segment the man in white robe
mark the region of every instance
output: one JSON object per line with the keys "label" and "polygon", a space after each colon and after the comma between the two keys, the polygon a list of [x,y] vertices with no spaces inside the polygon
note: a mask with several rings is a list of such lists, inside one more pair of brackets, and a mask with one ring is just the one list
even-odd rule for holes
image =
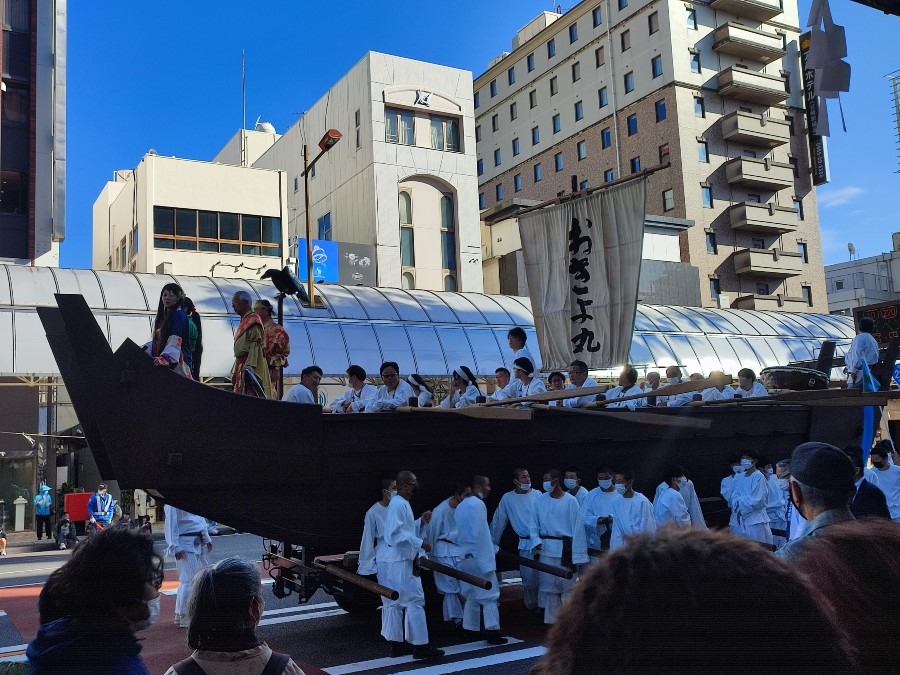
{"label": "man in white robe", "polygon": [[366,513],[364,519],[364,529],[360,544],[357,574],[364,576],[377,574],[377,561],[379,557],[379,551],[384,549],[384,529],[387,513],[387,508],[391,499],[396,492],[396,479],[382,479],[381,486],[382,498],[371,506]]}
{"label": "man in white robe", "polygon": [[657,493],[654,503],[654,517],[658,527],[670,526],[677,527],[689,527],[691,523],[689,511],[681,494],[681,488],[687,484],[687,478],[683,467],[676,465],[672,465],[666,468],[664,477],[665,489]]}
{"label": "man in white robe", "polygon": [[767,397],[769,394],[765,386],[758,380],[754,371],[748,368],[743,368],[738,371],[738,386],[734,391],[734,397],[747,398],[751,398]]}
{"label": "man in white robe", "polygon": [[748,539],[769,545],[773,545],[772,534],[767,513],[768,497],[768,482],[764,473],[756,467],[760,455],[754,450],[750,449],[743,452],[741,458],[741,463],[744,473],[735,483],[732,495],[732,510],[736,512],[741,535]]}
{"label": "man in white robe", "polygon": [[508,370],[513,371],[515,365],[515,361],[520,358],[528,358],[531,363],[536,365],[536,360],[526,345],[527,335],[522,328],[516,326],[508,331],[507,338],[509,347],[512,353],[512,359],[508,365]]}
{"label": "man in white robe", "polygon": [[744,472],[740,462],[740,455],[733,453],[729,456],[729,465],[731,468],[731,473],[722,479],[720,485],[720,493],[722,497],[728,505],[730,510],[729,530],[732,535],[740,536],[740,530],[738,525],[737,514],[731,507],[731,499],[736,483]]}
{"label": "man in white robe", "polygon": [[[429,558],[437,562],[457,569],[461,558],[461,550],[458,544],[458,536],[456,516],[457,508],[470,489],[467,485],[457,485],[453,495],[439,504],[432,512],[432,516],[425,532],[425,538],[433,546]],[[456,626],[461,626],[463,619],[463,604],[461,582],[457,579],[434,571],[435,585],[443,597],[443,618],[445,622],[451,622]]]}
{"label": "man in white robe", "polygon": [[[682,407],[693,400],[693,392],[686,392],[686,393],[671,395],[657,397],[657,407]],[[666,369],[667,385],[673,385],[682,383],[682,372],[680,367],[672,365]]]}
{"label": "man in white robe", "polygon": [[369,402],[375,398],[377,390],[373,385],[366,383],[366,372],[361,366],[351,365],[346,372],[348,379],[348,388],[344,393],[333,401],[329,407],[332,413],[354,413],[363,412]]}
{"label": "man in white robe", "polygon": [[[517,394],[520,398],[534,395],[540,393],[546,392],[546,387],[543,381],[539,378],[534,376],[535,369],[532,361],[526,357],[516,358],[513,372],[520,385]],[[531,407],[532,403],[528,402],[517,403],[518,407],[526,408]]]}
{"label": "man in white robe", "polygon": [[868,317],[861,317],[859,321],[859,333],[855,336],[845,357],[845,369],[848,387],[861,387],[863,362],[870,367],[878,362],[879,354],[878,344],[872,334],[874,327],[874,321]]}
{"label": "man in white robe", "polygon": [[500,594],[496,568],[496,555],[498,547],[493,543],[484,502],[491,490],[489,478],[477,475],[473,480],[470,492],[463,496],[456,513],[460,559],[458,568],[462,571],[491,582],[491,589],[485,589],[466,583],[462,584],[461,589],[465,602],[463,624],[464,631],[481,632],[482,620],[484,628],[482,635],[490,645],[506,645],[507,639],[502,637],[500,631],[499,602]]}
{"label": "man in white robe", "polygon": [[389,504],[385,523],[384,540],[386,545],[381,559],[377,561],[379,583],[398,591],[398,600],[383,599],[381,635],[391,644],[391,657],[397,657],[412,653],[414,658],[441,658],[444,652],[430,645],[424,607],[425,599],[420,577],[414,574],[414,566],[421,551],[430,552],[431,545],[421,537],[421,527],[430,523],[431,513],[426,511],[419,520],[414,520],[409,501],[418,490],[419,486],[416,476],[411,471],[401,471],[397,477],[397,494],[393,496]]}
{"label": "man in white robe", "polygon": [[283,400],[285,401],[306,404],[318,405],[318,388],[324,372],[316,365],[305,367],[301,372],[300,383],[294,386],[284,395]]}
{"label": "man in white robe", "polygon": [[[598,386],[597,382],[593,379],[588,377],[588,366],[584,361],[578,360],[574,360],[570,365],[568,369],[568,376],[570,383],[565,389],[585,388]],[[596,400],[596,394],[589,394],[589,395],[565,399],[558,403],[564,407],[571,408],[580,408],[587,404]]]}
{"label": "man in white robe", "polygon": [[656,525],[651,502],[642,494],[634,491],[634,472],[630,470],[622,470],[615,473],[615,483],[614,487],[616,495],[612,503],[612,532],[610,540],[610,551],[624,546],[629,538],[644,533],[656,532]]}
{"label": "man in white robe", "polygon": [[[685,483],[681,484],[679,492],[687,508],[689,514],[692,527],[696,527],[700,529],[708,529],[695,487],[691,480],[687,478]],[[656,496],[658,496],[670,487],[664,482],[657,486]]]}
{"label": "man in white robe", "polygon": [[[617,495],[613,479],[612,467],[604,466],[597,471],[598,487],[590,491],[582,506],[582,515],[588,548],[598,551],[609,549],[612,524],[612,503]],[[592,553],[592,559],[596,559]]]}
{"label": "man in white robe", "polygon": [[509,370],[503,366],[495,370],[496,388],[487,398],[490,400],[498,401],[519,396],[518,395],[519,384],[518,380],[511,380],[511,375]]}
{"label": "man in white robe", "polygon": [[386,362],[381,365],[380,374],[384,383],[377,391],[375,397],[368,402],[365,409],[367,413],[393,410],[399,407],[409,405],[409,398],[416,398],[412,388],[405,380],[400,379],[398,363],[393,362]]}
{"label": "man in white robe", "polygon": [[563,479],[563,484],[565,488],[578,502],[579,506],[583,507],[585,501],[590,491],[582,485],[580,472],[577,468],[571,467],[566,469]]}
{"label": "man in white robe", "polygon": [[206,554],[213,549],[205,518],[166,504],[164,508],[164,533],[167,546],[166,555],[175,557],[179,578],[179,584],[176,597],[175,614],[175,623],[184,629],[190,626],[190,618],[188,614],[188,600],[191,589],[191,583],[196,573],[208,565]]}
{"label": "man in white robe", "polygon": [[[540,490],[533,488],[528,470],[523,468],[516,468],[513,473],[514,490],[504,494],[491,520],[491,531],[493,543],[499,545],[504,531],[509,523],[518,538],[517,554],[523,557],[531,557],[530,552],[537,546],[531,539],[536,501],[542,494]],[[538,607],[538,587],[539,573],[532,568],[520,567],[524,596],[524,603],[527,609],[532,610]]]}
{"label": "man in white robe", "polygon": [[865,478],[884,493],[891,518],[895,522],[900,523],[900,466],[895,465],[890,462],[890,451],[885,444],[878,444],[870,451],[870,458],[874,467],[865,473]]}
{"label": "man in white robe", "polygon": [[763,465],[763,473],[766,477],[768,494],[766,510],[773,539],[773,545],[779,548],[785,543],[782,534],[786,529],[785,515],[786,511],[785,494],[780,485],[771,462],[761,459],[759,463]]}
{"label": "man in white robe", "polygon": [[633,399],[626,401],[618,401],[614,400],[628,396],[642,394],[643,390],[636,384],[637,380],[637,372],[633,366],[627,365],[623,367],[618,380],[618,386],[600,395],[608,401],[612,400],[613,402],[607,405],[606,408],[625,408],[632,410],[645,406],[646,399],[642,398]]}
{"label": "man in white robe", "polygon": [[[580,508],[576,499],[563,489],[559,470],[550,470],[544,474],[543,485],[545,492],[537,501],[531,538],[540,552],[540,561],[553,566],[577,566],[587,564],[589,560]],[[576,578],[568,580],[540,572],[539,585],[539,601],[544,609],[544,624],[554,624],[559,608],[574,586]],[[572,560],[566,559],[570,553]]]}
{"label": "man in white robe", "polygon": [[[719,385],[721,386],[707,388],[701,392],[702,402],[734,399],[735,390],[729,385]],[[710,371],[709,377],[723,377],[726,375],[721,371]]]}

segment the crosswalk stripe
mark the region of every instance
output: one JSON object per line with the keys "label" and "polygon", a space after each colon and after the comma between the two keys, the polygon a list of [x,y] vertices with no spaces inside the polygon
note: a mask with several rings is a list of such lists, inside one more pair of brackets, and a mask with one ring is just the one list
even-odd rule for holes
{"label": "crosswalk stripe", "polygon": [[313,619],[341,615],[346,614],[345,610],[339,609],[326,610],[317,612],[298,614],[293,614],[285,616],[281,616],[269,619],[263,619],[259,622],[259,626],[305,621]]}
{"label": "crosswalk stripe", "polygon": [[[330,675],[343,675],[394,666],[399,666],[416,662],[411,655],[393,658],[389,657],[354,663],[324,668],[321,669]],[[482,640],[474,642],[455,645],[444,648],[445,655],[450,656],[487,649],[496,649]],[[523,641],[513,638],[508,638],[508,644],[517,644]]]}
{"label": "crosswalk stripe", "polygon": [[414,672],[418,675],[440,675],[465,671],[471,669],[481,668],[494,665],[524,660],[543,656],[547,651],[547,647],[539,646],[494,654],[477,658],[410,669],[402,672]]}
{"label": "crosswalk stripe", "polygon": [[336,602],[328,602],[309,605],[300,605],[286,608],[282,608],[269,610],[265,610],[263,614],[263,618],[270,616],[281,614],[295,613],[299,613],[316,609],[339,607]]}
{"label": "crosswalk stripe", "polygon": [[9,656],[20,654],[24,654],[28,644],[21,644],[19,645],[15,645],[0,647],[0,658],[5,659]]}

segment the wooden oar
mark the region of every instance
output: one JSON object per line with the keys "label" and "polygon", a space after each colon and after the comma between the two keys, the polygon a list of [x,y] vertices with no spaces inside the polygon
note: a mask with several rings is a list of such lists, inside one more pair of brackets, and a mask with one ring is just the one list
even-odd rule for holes
{"label": "wooden oar", "polygon": [[669,396],[700,391],[713,387],[728,385],[733,381],[731,376],[724,375],[693,381],[684,382],[660,388],[651,392],[646,392],[605,400],[600,400],[586,405],[587,408],[601,408],[612,404],[641,398]]}
{"label": "wooden oar", "polygon": [[753,404],[774,405],[807,405],[817,407],[834,407],[882,405],[888,400],[900,398],[900,391],[894,392],[889,391],[864,393],[860,390],[836,389],[809,391],[794,391],[763,397],[755,397],[720,400],[688,404],[695,406],[712,406]]}
{"label": "wooden oar", "polygon": [[428,414],[453,414],[482,419],[527,420],[532,418],[531,410],[518,408],[489,408],[479,405],[455,409],[436,407],[410,407],[404,406],[396,408],[398,412]]}
{"label": "wooden oar", "polygon": [[[600,394],[608,390],[597,385],[596,387],[586,387],[544,392],[530,396],[510,398],[499,401],[489,401],[482,405],[488,407],[510,405],[523,402],[546,402]],[[651,392],[638,394],[615,399],[616,402],[648,397],[669,396],[702,390],[711,387],[730,384],[733,380],[730,376],[726,375],[723,377],[711,378],[695,381],[688,381],[665,386]]]}
{"label": "wooden oar", "polygon": [[551,412],[549,414],[560,414],[589,415],[609,419],[613,419],[652,426],[662,426],[705,430],[711,427],[712,421],[708,419],[675,415],[659,414],[648,412],[628,411],[624,410],[617,412],[593,409],[556,407],[537,403],[532,406],[536,410]]}

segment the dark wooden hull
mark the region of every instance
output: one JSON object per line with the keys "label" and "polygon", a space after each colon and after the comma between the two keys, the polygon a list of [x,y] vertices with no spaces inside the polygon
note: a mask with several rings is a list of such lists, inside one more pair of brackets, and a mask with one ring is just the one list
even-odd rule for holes
{"label": "dark wooden hull", "polygon": [[433,507],[450,494],[455,480],[479,473],[491,477],[494,488],[489,510],[510,487],[513,467],[526,466],[538,486],[545,468],[580,467],[590,488],[597,466],[607,462],[636,470],[638,488],[652,498],[665,464],[675,461],[687,467],[701,498],[717,498],[720,478],[728,473],[727,454],[753,446],[777,460],[788,456],[795,445],[814,438],[842,446],[859,440],[861,414],[855,405],[821,408],[802,405],[743,405],[656,409],[646,413],[666,418],[708,419],[709,429],[694,429],[630,421],[628,411],[600,416],[534,412],[529,420],[476,419],[458,414],[431,412],[323,416],[319,407],[244,397],[188,380],[153,364],[138,346],[127,340],[113,355],[82,296],[58,296],[59,309],[43,308],[39,311],[90,447],[123,488],[143,488],[158,493],[172,504],[248,532],[307,547],[312,553],[337,553],[358,548],[364,512],[380,494],[380,479],[407,468],[417,473],[422,487],[413,507],[418,512]]}
{"label": "dark wooden hull", "polygon": [[770,367],[762,370],[759,377],[768,390],[775,390],[811,391],[827,389],[829,384],[829,375],[816,369],[793,366],[784,366],[780,367]]}

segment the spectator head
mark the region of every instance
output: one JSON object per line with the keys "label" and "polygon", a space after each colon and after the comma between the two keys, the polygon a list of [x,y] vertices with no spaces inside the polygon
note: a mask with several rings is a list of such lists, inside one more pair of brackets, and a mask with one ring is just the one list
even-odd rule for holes
{"label": "spectator head", "polygon": [[428,384],[426,380],[421,375],[414,373],[407,376],[407,383],[413,387],[414,391],[417,395],[424,391],[430,394],[433,394],[432,388]]}
{"label": "spectator head", "polygon": [[250,295],[247,291],[237,291],[232,298],[232,307],[236,313],[242,317],[252,310],[252,301]]}
{"label": "spectator head", "polygon": [[253,311],[259,315],[264,322],[273,318],[274,314],[274,310],[270,301],[266,299],[257,299],[252,306]]}
{"label": "spectator head", "polygon": [[890,453],[890,449],[884,445],[878,444],[871,449],[870,456],[871,460],[874,466],[879,469],[883,468],[886,464]]}
{"label": "spectator head", "polygon": [[735,670],[735,655],[744,648],[749,635],[764,645],[782,644],[787,633],[791,644],[783,649],[754,649],[752,669],[758,672],[796,670],[841,671],[851,666],[847,642],[831,620],[831,609],[818,601],[819,593],[788,565],[754,542],[713,531],[684,529],[658,531],[653,537],[640,537],[593,565],[573,591],[548,636],[549,653],[532,672],[544,675],[597,672],[601,663],[614,672],[727,672]]}
{"label": "spectator head", "polygon": [[188,613],[191,618],[188,634],[188,643],[191,648],[215,651],[235,651],[236,644],[245,643],[248,636],[253,635],[263,612],[264,602],[259,572],[255,565],[236,557],[229,557],[197,573],[193,580],[188,603]]}
{"label": "spectator head", "polygon": [[655,371],[650,371],[646,373],[645,379],[646,383],[653,389],[655,389],[659,387],[661,380],[659,372]]}
{"label": "spectator head", "polygon": [[186,314],[191,315],[197,312],[194,304],[191,298],[184,296],[182,303],[182,307]]}
{"label": "spectator head", "polygon": [[[395,362],[383,362],[380,367],[379,373],[386,385],[389,384],[395,388],[399,380],[399,365]],[[391,379],[390,383],[386,380]]]}
{"label": "spectator head", "polygon": [[300,379],[301,383],[309,389],[313,394],[317,394],[319,385],[323,375],[323,372],[321,368],[315,365],[312,365],[305,368],[301,371]]}
{"label": "spectator head", "polygon": [[622,369],[618,381],[619,386],[626,387],[631,387],[636,384],[638,375],[636,369],[630,365],[625,365]]}
{"label": "spectator head", "polygon": [[738,371],[737,375],[739,379],[740,384],[742,387],[746,384],[747,386],[751,386],[756,380],[756,374],[752,369],[748,368],[743,368]]}
{"label": "spectator head", "polygon": [[517,379],[522,380],[530,380],[532,377],[535,369],[531,360],[526,357],[519,357],[514,362],[514,373]]}
{"label": "spectator head", "polygon": [[527,336],[524,330],[517,326],[509,330],[507,335],[509,347],[514,351],[517,351],[525,346],[527,340]]}
{"label": "spectator head", "polygon": [[510,372],[506,367],[501,367],[496,369],[495,373],[497,388],[500,389],[505,388],[509,384],[511,376]]}
{"label": "spectator head", "polygon": [[682,375],[682,371],[680,367],[675,365],[673,365],[666,368],[666,376],[668,381],[672,383],[676,380],[680,381]]}
{"label": "spectator head", "polygon": [[553,371],[548,377],[548,382],[550,390],[562,390],[565,385],[565,377],[562,373],[558,371]]}
{"label": "spectator head", "polygon": [[581,387],[587,379],[588,371],[588,366],[583,360],[574,360],[569,365],[567,373],[570,381],[577,387]]}
{"label": "spectator head", "polygon": [[854,469],[851,461],[844,452],[832,445],[820,442],[809,442],[797,446],[793,452],[791,462],[792,475],[789,490],[790,497],[799,512],[809,521],[826,511],[846,508],[851,496],[855,491]]}
{"label": "spectator head", "polygon": [[874,320],[868,317],[861,317],[859,320],[859,333],[867,333],[871,334],[874,329]]}
{"label": "spectator head", "polygon": [[365,383],[367,375],[365,369],[358,365],[350,365],[347,370],[346,373],[348,377],[348,382],[352,382],[355,378],[356,382]]}
{"label": "spectator head", "polygon": [[854,467],[855,475],[855,480],[859,480],[863,475],[864,471],[863,454],[862,448],[858,445],[848,445],[842,451],[847,455]]}

